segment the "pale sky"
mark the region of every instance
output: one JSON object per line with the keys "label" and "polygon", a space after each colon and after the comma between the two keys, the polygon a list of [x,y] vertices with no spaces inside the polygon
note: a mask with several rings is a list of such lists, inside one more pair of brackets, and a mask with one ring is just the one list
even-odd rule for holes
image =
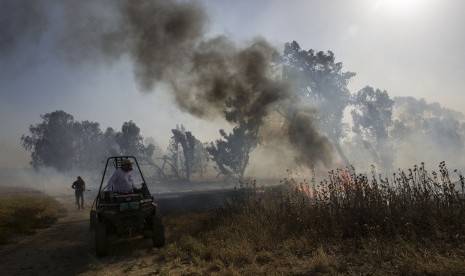
{"label": "pale sky", "polygon": [[[225,35],[240,44],[260,35],[277,47],[282,47],[285,42],[297,41],[303,50],[332,50],[337,60],[343,63],[345,71],[351,71],[356,73],[349,87],[353,94],[367,85],[389,92],[391,96],[411,96],[425,99],[465,113],[465,92],[465,1],[457,0],[230,0],[202,0],[210,17],[209,36]],[[102,130],[111,127],[119,130],[123,122],[132,120],[141,128],[143,137],[152,137],[164,148],[171,134],[170,130],[181,123],[201,141],[211,141],[219,138],[218,129],[225,125],[222,121],[210,122],[200,120],[178,110],[162,87],[155,88],[153,92],[141,92],[135,82],[131,63],[124,59],[113,63],[109,66],[98,61],[70,64],[57,57],[48,43],[46,33],[36,45],[21,45],[14,54],[0,60],[0,167],[26,167],[30,157],[20,146],[20,136],[28,133],[29,125],[41,122],[39,115],[63,109],[78,121],[86,120],[99,122]],[[33,58],[29,52],[31,47],[41,54]],[[4,23],[0,18],[0,35]],[[50,24],[60,24],[52,20]],[[9,0],[0,0],[1,4]]]}

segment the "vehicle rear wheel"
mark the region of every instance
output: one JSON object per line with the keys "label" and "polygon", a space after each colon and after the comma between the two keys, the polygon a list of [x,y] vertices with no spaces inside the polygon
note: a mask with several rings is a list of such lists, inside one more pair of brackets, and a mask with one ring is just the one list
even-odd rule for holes
{"label": "vehicle rear wheel", "polygon": [[96,224],[95,239],[96,252],[97,256],[105,256],[107,253],[107,233],[106,224],[100,222]]}
{"label": "vehicle rear wheel", "polygon": [[157,215],[154,215],[152,219],[152,228],[153,226],[152,233],[152,239],[153,247],[155,247],[159,248],[164,246],[165,244],[165,239],[164,226],[162,222],[161,217]]}
{"label": "vehicle rear wheel", "polygon": [[90,231],[95,231],[97,223],[97,217],[96,210],[91,210],[90,213]]}

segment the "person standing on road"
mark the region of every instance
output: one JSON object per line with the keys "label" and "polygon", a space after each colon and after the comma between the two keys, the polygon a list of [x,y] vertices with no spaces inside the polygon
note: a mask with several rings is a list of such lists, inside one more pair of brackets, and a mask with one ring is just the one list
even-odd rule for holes
{"label": "person standing on road", "polygon": [[75,189],[76,204],[78,205],[78,210],[83,209],[84,209],[84,201],[83,194],[86,188],[85,187],[85,183],[81,177],[79,176],[78,176],[76,181],[74,181],[71,187],[71,188]]}
{"label": "person standing on road", "polygon": [[131,193],[134,189],[134,185],[131,174],[132,169],[132,164],[130,160],[124,159],[121,163],[121,167],[116,170],[111,177],[108,182],[107,186],[107,190],[120,193]]}

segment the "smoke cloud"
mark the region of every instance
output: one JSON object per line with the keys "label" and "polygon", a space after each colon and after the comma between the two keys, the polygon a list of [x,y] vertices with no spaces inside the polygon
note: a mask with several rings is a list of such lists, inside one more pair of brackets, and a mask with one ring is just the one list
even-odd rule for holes
{"label": "smoke cloud", "polygon": [[37,45],[41,37],[47,29],[48,25],[48,18],[43,6],[39,5],[37,1],[29,0],[24,0],[22,1],[2,1],[0,4],[0,61],[4,62],[9,61],[10,57],[15,56],[15,51],[24,47],[24,44],[35,46]]}
{"label": "smoke cloud", "polygon": [[286,110],[285,118],[288,120],[282,133],[284,140],[295,153],[295,160],[302,164],[309,166],[319,162],[330,165],[331,159],[331,147],[329,141],[317,132],[314,113],[298,108],[297,102],[290,90],[290,85],[277,79],[271,70],[272,56],[276,51],[264,38],[255,38],[247,46],[239,46],[225,37],[205,38],[208,25],[208,17],[203,6],[195,1],[144,0],[138,1],[83,0],[77,1],[40,1],[17,0],[2,5],[0,12],[0,59],[15,52],[18,43],[25,40],[38,41],[47,32],[56,50],[54,53],[72,62],[85,60],[104,61],[110,64],[124,57],[129,57],[133,64],[135,78],[141,90],[151,92],[159,82],[172,89],[174,101],[180,109],[200,118],[206,119],[225,115],[227,108],[227,102],[233,100],[239,104],[239,110],[246,119],[260,124],[276,109]]}

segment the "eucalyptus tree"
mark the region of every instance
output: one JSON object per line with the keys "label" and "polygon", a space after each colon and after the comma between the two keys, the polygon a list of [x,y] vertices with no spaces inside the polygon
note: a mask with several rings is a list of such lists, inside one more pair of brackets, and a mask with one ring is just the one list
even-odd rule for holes
{"label": "eucalyptus tree", "polygon": [[31,159],[30,164],[36,169],[42,166],[52,167],[59,171],[64,172],[68,170],[73,163],[75,155],[74,130],[73,126],[75,122],[73,116],[61,110],[59,110],[39,116],[43,121],[29,127],[29,135],[22,135],[21,140],[21,144],[24,149],[31,152]]}
{"label": "eucalyptus tree", "polygon": [[299,44],[295,40],[291,43],[286,43],[283,54],[277,59],[277,63],[282,69],[282,78],[292,84],[292,88],[303,103],[305,103],[317,109],[317,119],[320,129],[330,140],[346,163],[349,163],[340,146],[341,139],[345,137],[346,133],[346,126],[343,120],[345,108],[350,104],[351,95],[347,87],[349,82],[356,73],[343,71],[343,64],[340,62],[336,62],[333,52],[329,51],[326,52],[310,50],[302,50]]}
{"label": "eucalyptus tree", "polygon": [[143,136],[140,133],[140,128],[132,121],[124,122],[121,128],[121,131],[115,133],[114,137],[117,144],[119,148],[119,154],[126,155],[133,155],[137,157],[146,162],[151,163],[152,157],[155,147],[153,144],[149,144],[145,145]]}
{"label": "eucalyptus tree", "polygon": [[392,116],[394,102],[386,91],[376,90],[371,87],[366,86],[354,95],[353,102],[354,109],[351,112],[354,126],[353,131],[358,137],[357,141],[362,143],[361,147],[368,149],[374,162],[381,166],[385,170],[392,170],[394,162],[393,148],[393,144],[389,136],[389,131],[393,123]]}
{"label": "eucalyptus tree", "polygon": [[210,143],[210,145],[206,148],[211,157],[212,161],[217,165],[214,166],[218,173],[218,175],[222,175],[226,177],[241,180],[244,178],[245,171],[249,162],[249,154],[258,146],[258,140],[256,134],[252,132],[245,122],[240,122],[237,126],[233,128],[232,132],[228,134],[221,128],[220,133],[222,138]]}

